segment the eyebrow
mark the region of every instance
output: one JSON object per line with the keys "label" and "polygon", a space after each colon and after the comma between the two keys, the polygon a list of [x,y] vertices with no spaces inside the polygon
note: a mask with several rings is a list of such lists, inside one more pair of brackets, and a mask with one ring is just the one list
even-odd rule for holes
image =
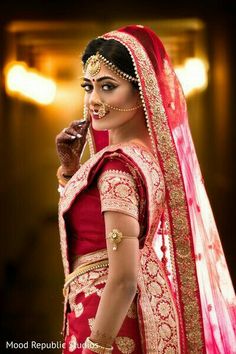
{"label": "eyebrow", "polygon": [[[95,80],[97,82],[101,82],[101,81],[109,79],[110,80],[116,81],[117,80],[109,76],[104,76],[102,77],[101,77]],[[82,78],[84,81],[91,82],[91,80],[87,78],[84,77]]]}

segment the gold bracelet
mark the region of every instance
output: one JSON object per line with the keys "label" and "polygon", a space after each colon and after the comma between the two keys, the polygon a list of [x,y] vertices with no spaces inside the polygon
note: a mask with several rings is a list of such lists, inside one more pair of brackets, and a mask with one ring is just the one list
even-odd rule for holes
{"label": "gold bracelet", "polygon": [[58,179],[59,184],[63,186],[64,187],[70,179],[73,176],[65,176],[62,171],[62,166],[58,166],[60,167],[58,169],[56,175]]}
{"label": "gold bracelet", "polygon": [[106,238],[106,239],[110,239],[111,242],[113,246],[113,250],[116,251],[119,243],[125,238],[137,239],[137,237],[133,236],[123,236],[122,232],[116,229],[113,229],[108,235]]}
{"label": "gold bracelet", "polygon": [[89,337],[87,337],[85,343],[84,342],[85,348],[90,349],[96,353],[101,354],[108,354],[112,353],[113,348],[112,346],[108,348],[109,347],[106,347],[102,346],[97,343],[93,342]]}

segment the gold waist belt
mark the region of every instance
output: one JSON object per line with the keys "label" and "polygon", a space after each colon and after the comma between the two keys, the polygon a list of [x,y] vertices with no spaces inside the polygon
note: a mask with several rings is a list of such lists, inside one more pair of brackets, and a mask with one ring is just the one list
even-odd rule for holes
{"label": "gold waist belt", "polygon": [[70,284],[76,277],[81,275],[89,271],[101,268],[108,267],[109,263],[108,264],[108,259],[103,259],[96,262],[86,263],[88,264],[83,264],[79,266],[71,273],[65,278],[65,283],[63,289],[63,295],[66,296],[67,294],[68,287]]}

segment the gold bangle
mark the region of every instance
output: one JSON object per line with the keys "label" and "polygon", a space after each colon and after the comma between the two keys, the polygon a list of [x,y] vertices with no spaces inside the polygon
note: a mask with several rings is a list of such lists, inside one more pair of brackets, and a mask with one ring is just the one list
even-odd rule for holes
{"label": "gold bangle", "polygon": [[58,170],[57,171],[56,175],[58,179],[59,184],[63,186],[64,187],[70,179],[72,176],[71,177],[67,176],[67,177],[63,174],[62,170],[62,166],[59,166]]}
{"label": "gold bangle", "polygon": [[106,238],[106,239],[110,239],[111,242],[113,246],[113,250],[116,251],[119,243],[125,238],[137,239],[137,237],[133,236],[123,236],[122,232],[116,229],[113,229],[108,235]]}
{"label": "gold bangle", "polygon": [[58,178],[58,182],[62,187],[66,187],[64,186],[68,183],[64,181],[65,180],[59,179]]}
{"label": "gold bangle", "polygon": [[108,354],[112,353],[113,347],[114,346],[108,347],[110,348],[102,346],[97,343],[93,342],[89,337],[87,337],[85,343],[85,348],[90,349],[96,353],[101,354]]}

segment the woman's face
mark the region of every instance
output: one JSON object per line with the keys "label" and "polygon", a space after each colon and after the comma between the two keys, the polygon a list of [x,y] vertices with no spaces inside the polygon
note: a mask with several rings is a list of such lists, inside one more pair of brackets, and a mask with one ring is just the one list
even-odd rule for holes
{"label": "woman's face", "polygon": [[[85,73],[82,85],[85,91],[85,105],[88,107],[90,115],[92,118],[92,125],[95,130],[109,130],[116,129],[133,119],[139,108],[131,111],[120,111],[116,109],[127,109],[135,107],[141,103],[139,91],[135,89],[131,83],[117,75],[103,64],[101,64],[101,70],[93,77],[87,70]],[[110,106],[105,106],[105,114],[101,119],[98,114],[102,102]]]}

